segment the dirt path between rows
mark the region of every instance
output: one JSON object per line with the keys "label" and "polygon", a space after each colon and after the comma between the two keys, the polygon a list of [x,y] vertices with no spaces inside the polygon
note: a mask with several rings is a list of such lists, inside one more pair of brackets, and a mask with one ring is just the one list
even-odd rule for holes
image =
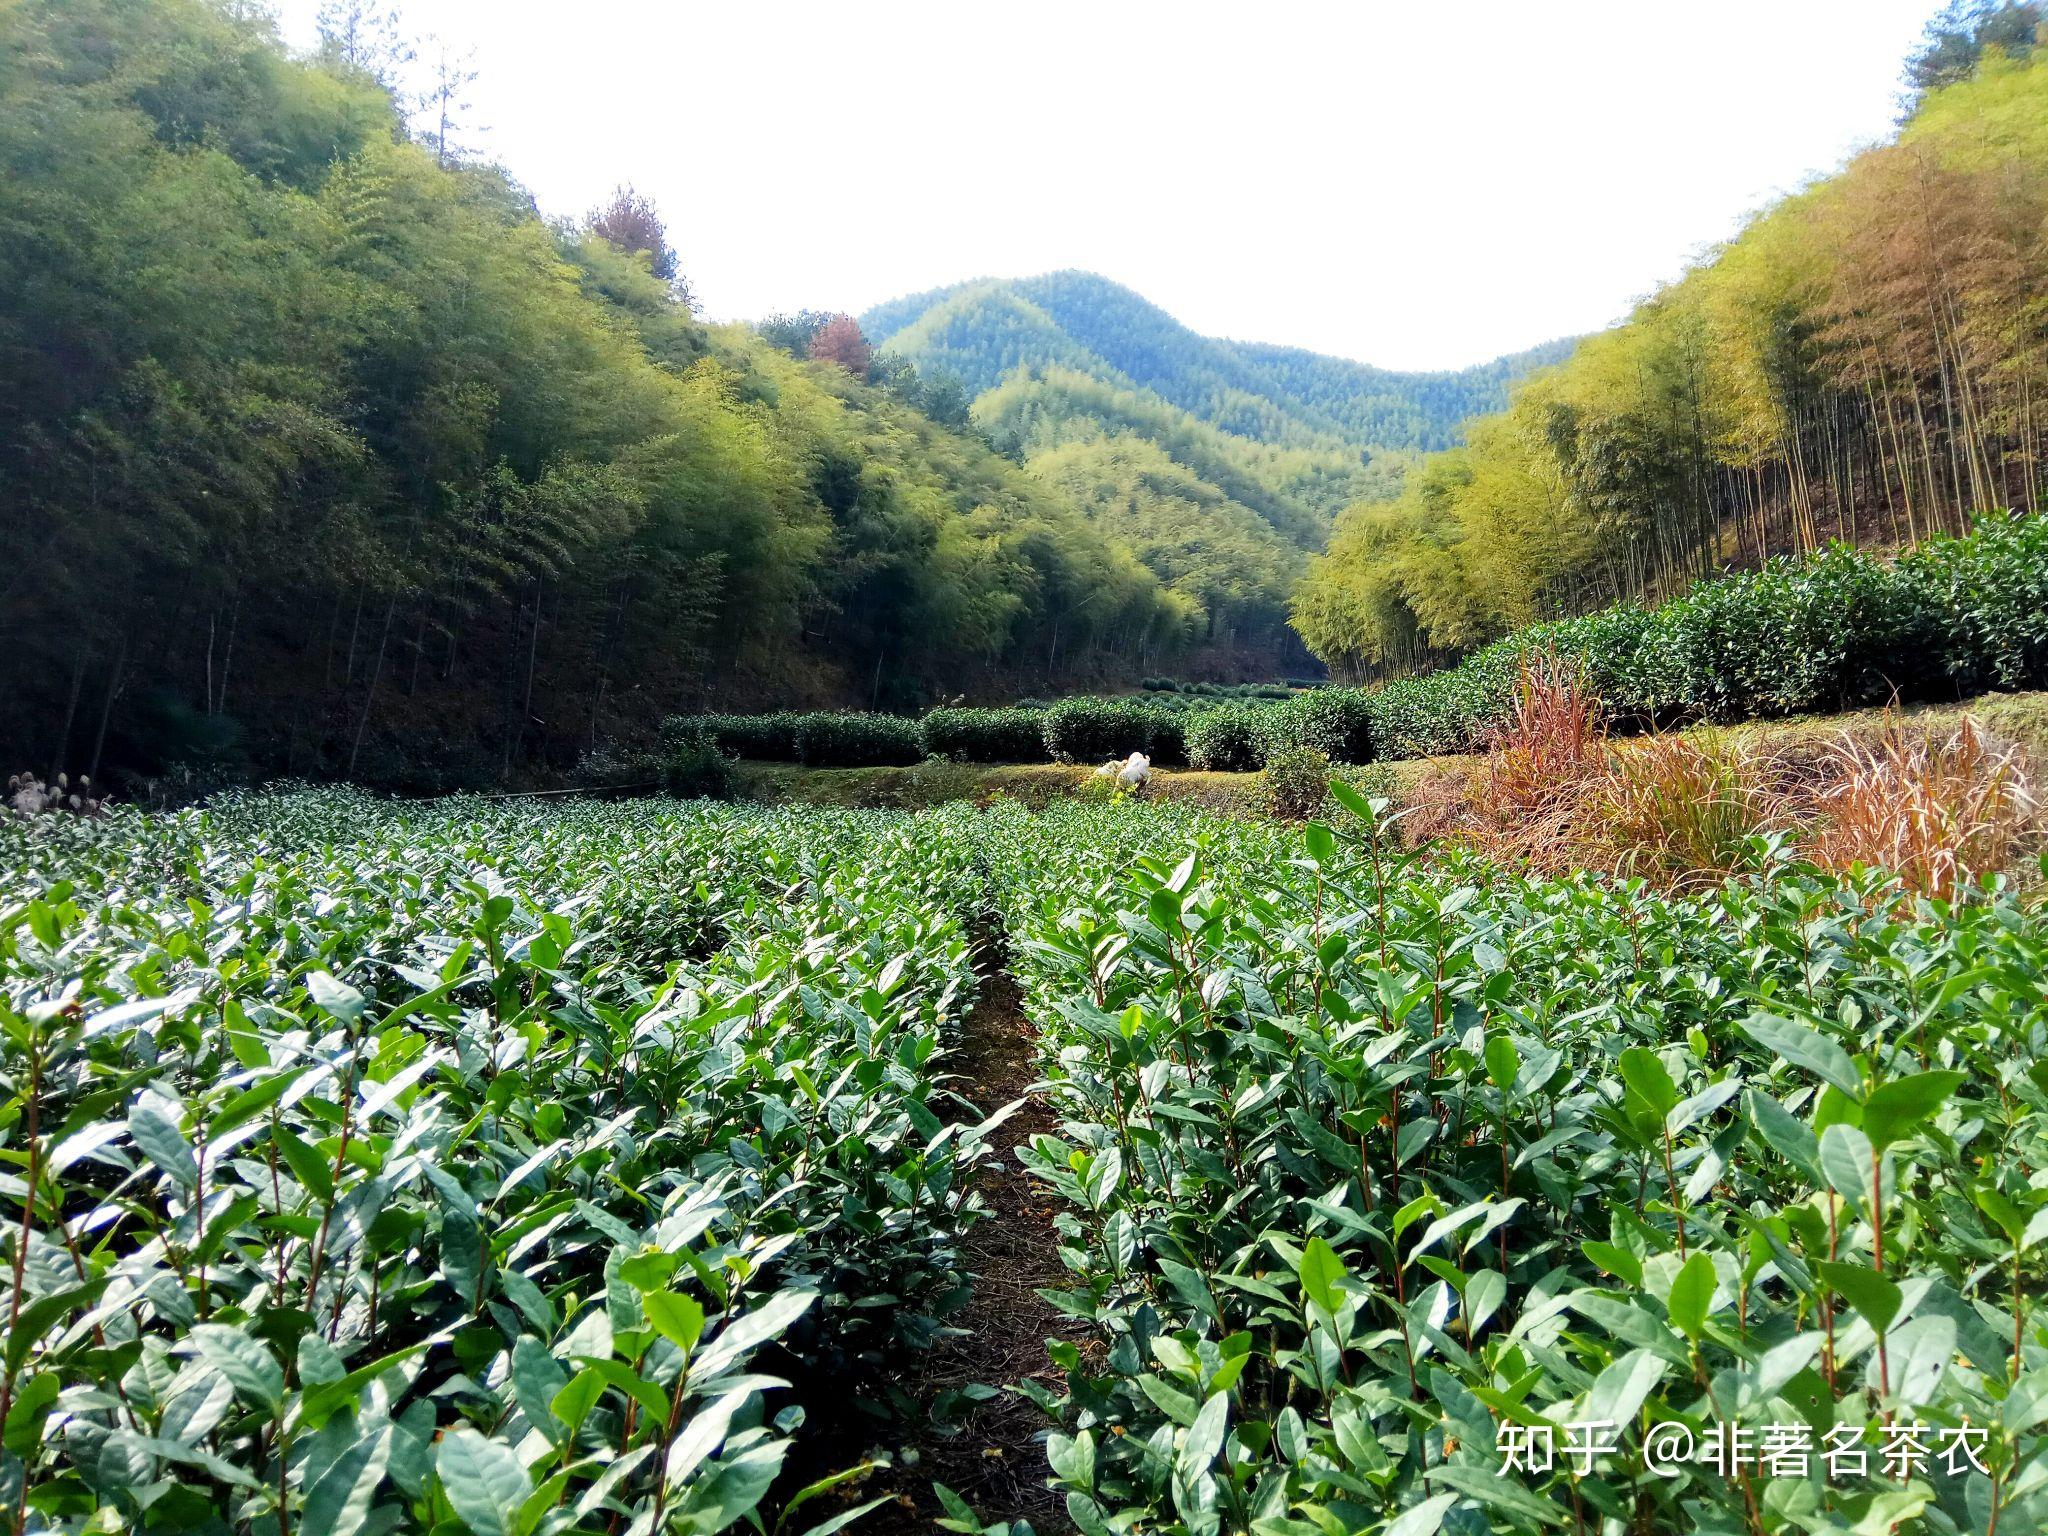
{"label": "dirt path between rows", "polygon": [[[941,1481],[968,1501],[985,1522],[1027,1520],[1038,1536],[1069,1532],[1063,1497],[1050,1490],[1042,1438],[1049,1421],[1032,1403],[1004,1387],[1033,1376],[1057,1391],[1063,1376],[1046,1355],[1049,1338],[1085,1339],[1086,1327],[1060,1313],[1036,1294],[1042,1288],[1062,1288],[1071,1280],[1059,1258],[1050,1197],[1034,1189],[1014,1150],[1037,1133],[1053,1131],[1054,1117],[1028,1090],[1038,1077],[1035,1031],[1021,1010],[1020,989],[1003,968],[999,941],[984,940],[977,1002],[964,1021],[953,1086],[985,1116],[1020,1098],[1027,1102],[991,1136],[991,1153],[975,1179],[988,1212],[961,1241],[973,1288],[970,1303],[949,1321],[965,1333],[941,1343],[898,1383],[927,1408],[955,1403],[947,1422],[920,1424],[902,1445],[888,1481],[898,1490],[895,1501],[858,1524],[866,1533],[929,1533],[941,1511],[930,1484]],[[995,1397],[966,1403],[957,1395],[978,1384],[998,1389]]]}

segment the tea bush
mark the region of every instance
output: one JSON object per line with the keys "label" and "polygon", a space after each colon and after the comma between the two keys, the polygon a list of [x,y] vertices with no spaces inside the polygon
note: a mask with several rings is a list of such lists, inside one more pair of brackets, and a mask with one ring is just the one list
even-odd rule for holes
{"label": "tea bush", "polygon": [[[1053,1342],[1055,1374],[1011,1383],[1048,1415],[1047,1467],[1077,1531],[1187,1536],[1688,1531],[1937,1536],[2048,1529],[2048,914],[1993,882],[1920,901],[1881,870],[1828,877],[1764,842],[1743,879],[1670,895],[1629,880],[1521,878],[1460,853],[1402,854],[1378,803],[1340,780],[1330,822],[1241,822],[1126,797],[881,815],[662,803],[401,805],[333,791],[228,798],[203,811],[0,820],[0,1271],[9,1322],[0,1371],[0,1484],[19,1529],[519,1533],[842,1529],[864,1505],[821,1505],[778,1480],[813,1407],[910,1380],[957,1310],[989,1129],[947,1098],[957,1022],[977,987],[969,924],[992,924],[1036,1028],[1051,1111],[1018,1153],[1056,1218],[1064,1282],[1047,1295],[1088,1337]],[[953,1499],[946,1528],[984,1529]]]}
{"label": "tea bush", "polygon": [[1048,760],[1042,711],[1017,707],[1001,708],[944,708],[931,710],[921,721],[922,741],[925,752],[957,761],[985,763],[1040,762]]}
{"label": "tea bush", "polygon": [[587,754],[577,766],[574,778],[579,785],[623,792],[659,792],[678,798],[731,799],[738,788],[733,761],[719,748],[713,735],[694,717],[672,717],[663,723],[657,749],[620,752],[609,748]]}
{"label": "tea bush", "polygon": [[1700,581],[1684,595],[1654,609],[1627,606],[1517,631],[1445,672],[1394,682],[1373,695],[1374,738],[1382,756],[1399,757],[1476,750],[1504,718],[1523,658],[1550,653],[1580,663],[1617,726],[1701,719],[1728,721],[1852,707],[1898,698],[1910,701],[2048,686],[2048,523],[2037,517],[2000,514],[1983,517],[1969,536],[1933,538],[1892,560],[1839,545],[1804,559],[1780,559],[1758,571]]}
{"label": "tea bush", "polygon": [[974,1129],[941,1131],[938,1083],[950,1030],[974,983],[955,898],[966,857],[918,845],[885,820],[610,803],[536,812],[468,803],[422,811],[324,794],[248,800],[156,820],[121,814],[46,831],[0,825],[0,1028],[11,1207],[3,1481],[17,1528],[519,1532],[619,1528],[714,1532],[748,1521],[779,1474],[801,1416],[777,1371],[852,1381],[866,1363],[928,1348],[961,1290],[956,1239],[978,1210],[966,1176],[983,1153]]}
{"label": "tea bush", "polygon": [[1178,713],[1135,699],[1075,697],[1056,702],[1042,716],[1043,738],[1048,752],[1055,762],[1092,764],[1142,751],[1162,765],[1187,761],[1184,728]]}
{"label": "tea bush", "polygon": [[667,794],[679,798],[732,799],[738,785],[733,763],[709,733],[678,718],[671,718],[662,726],[657,763],[661,785]]}
{"label": "tea bush", "polygon": [[991,876],[1062,1120],[1022,1155],[1063,1208],[1064,1309],[1094,1329],[1099,1349],[1055,1344],[1060,1387],[1026,1386],[1058,1424],[1047,1453],[1077,1529],[1308,1535],[1312,1532],[2035,1530],[2048,1520],[2048,1338],[2039,1301],[2044,1272],[2048,921],[2000,891],[1916,907],[1882,874],[1835,880],[1778,859],[1755,878],[1672,899],[1631,883],[1519,880],[1455,858],[1421,866],[1370,834],[1375,808],[1341,787],[1356,833],[1215,822],[1170,807],[990,812]]}
{"label": "tea bush", "polygon": [[797,740],[798,727],[804,717],[798,713],[784,711],[760,714],[715,714],[671,717],[671,722],[685,729],[693,722],[699,722],[723,751],[745,760],[795,763],[801,761]]}
{"label": "tea bush", "polygon": [[1322,688],[1265,708],[1259,715],[1263,762],[1277,752],[1306,750],[1319,753],[1331,761],[1350,763],[1370,762],[1374,754],[1370,695],[1356,688]]}
{"label": "tea bush", "polygon": [[1329,756],[1311,747],[1281,749],[1268,756],[1262,777],[1266,808],[1271,815],[1284,821],[1303,821],[1320,813],[1327,802],[1332,765]]}
{"label": "tea bush", "polygon": [[797,717],[795,740],[799,761],[810,767],[906,766],[921,761],[926,750],[916,721],[903,717],[877,713],[812,713]]}
{"label": "tea bush", "polygon": [[1260,708],[1228,705],[1201,711],[1189,717],[1184,733],[1189,763],[1198,770],[1224,772],[1250,772],[1258,770],[1264,755],[1264,736]]}

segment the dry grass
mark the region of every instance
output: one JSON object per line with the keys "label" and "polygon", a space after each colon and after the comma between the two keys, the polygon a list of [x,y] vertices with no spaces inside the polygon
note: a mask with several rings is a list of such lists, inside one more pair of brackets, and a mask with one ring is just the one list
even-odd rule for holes
{"label": "dry grass", "polygon": [[1585,682],[1581,669],[1551,654],[1524,662],[1511,721],[1490,741],[1484,772],[1478,784],[1481,810],[1501,821],[1548,812],[1574,799],[1581,784],[1605,769],[1605,731],[1598,697]]}
{"label": "dry grass", "polygon": [[1949,899],[1978,874],[2011,868],[2035,826],[2035,803],[2014,750],[1997,749],[1970,718],[1948,734],[1889,714],[1875,730],[1862,722],[1823,745],[1809,734],[1772,742],[1752,734],[1705,729],[1609,744],[1601,727],[1598,701],[1570,668],[1544,657],[1525,669],[1512,722],[1490,742],[1486,758],[1467,773],[1438,772],[1415,786],[1407,823],[1411,839],[1461,842],[1541,874],[1600,867],[1676,889],[1711,882],[1746,867],[1758,832],[1790,832],[1806,858],[1823,868],[1884,867],[1913,893]]}
{"label": "dry grass", "polygon": [[1616,747],[1607,768],[1585,796],[1585,835],[1603,845],[1617,871],[1676,887],[1718,878],[1741,867],[1748,859],[1750,838],[1773,819],[1773,797],[1766,785],[1765,767],[1754,750],[1715,730],[1679,735],[1654,735]]}
{"label": "dry grass", "polygon": [[1907,731],[1895,716],[1874,743],[1843,737],[1828,757],[1824,779],[1811,799],[1816,822],[1802,840],[1802,852],[1821,867],[1881,866],[1897,875],[1908,890],[1948,900],[1977,875],[2010,864],[2031,824],[2036,802],[2011,750],[1994,749],[1968,718],[1949,736]]}

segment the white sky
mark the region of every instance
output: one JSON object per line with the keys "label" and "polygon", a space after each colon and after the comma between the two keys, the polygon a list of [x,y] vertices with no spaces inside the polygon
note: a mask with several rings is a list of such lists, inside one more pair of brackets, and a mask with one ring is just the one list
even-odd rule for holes
{"label": "white sky", "polygon": [[[1901,65],[1937,0],[1359,0],[1352,4],[998,0],[399,0],[407,31],[475,50],[480,147],[522,179],[548,214],[582,214],[625,181],[657,201],[705,312],[721,319],[806,307],[857,312],[884,298],[974,277],[1084,267],[1129,285],[1203,333],[1299,345],[1396,368],[1454,367],[1609,323],[1763,203],[1891,130]],[[288,40],[309,43],[318,0],[276,0]]]}

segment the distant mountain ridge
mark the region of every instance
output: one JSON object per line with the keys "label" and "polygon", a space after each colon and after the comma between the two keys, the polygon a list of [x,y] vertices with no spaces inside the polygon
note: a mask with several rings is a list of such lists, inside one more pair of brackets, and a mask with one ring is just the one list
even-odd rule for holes
{"label": "distant mountain ridge", "polygon": [[1200,335],[1133,291],[1096,274],[1069,270],[1029,278],[976,280],[891,300],[865,312],[860,321],[868,338],[927,370],[953,373],[974,396],[993,389],[1017,366],[1058,366],[1093,375],[1109,384],[1147,390],[1224,432],[1288,448],[1430,451],[1457,444],[1465,418],[1503,409],[1510,383],[1569,354],[1576,339],[1561,339],[1458,371],[1422,372],[1390,370],[1293,347],[1232,341]]}
{"label": "distant mountain ridge", "polygon": [[979,435],[1131,550],[1197,616],[1203,645],[1216,657],[1256,655],[1251,671],[1308,664],[1288,624],[1289,601],[1311,555],[1325,548],[1335,514],[1355,503],[1396,495],[1407,464],[1428,449],[1455,444],[1465,417],[1502,408],[1510,381],[1570,352],[1563,341],[1475,368],[1440,374],[1398,373],[1294,348],[1224,341],[1199,335],[1135,292],[1094,274],[1066,270],[1021,280],[978,280],[890,301],[860,317],[866,337],[928,378],[949,374],[965,388]]}

